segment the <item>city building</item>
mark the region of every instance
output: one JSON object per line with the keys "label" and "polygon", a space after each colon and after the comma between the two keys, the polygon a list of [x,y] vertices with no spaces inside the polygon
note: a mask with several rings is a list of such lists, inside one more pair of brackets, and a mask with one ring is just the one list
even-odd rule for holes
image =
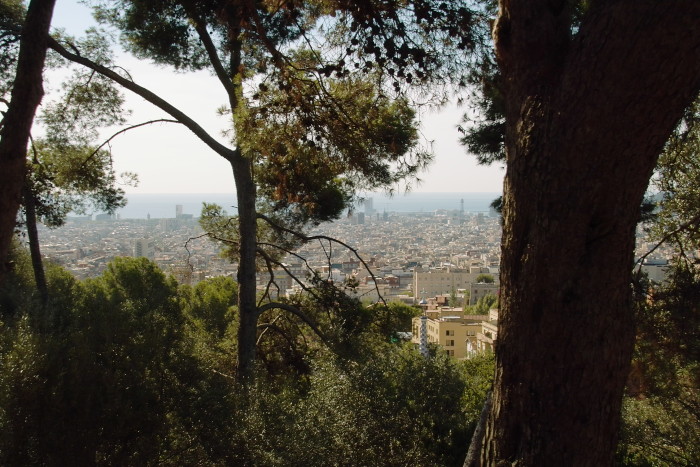
{"label": "city building", "polygon": [[[445,315],[427,319],[427,343],[439,345],[449,356],[459,359],[469,358],[477,346],[476,340],[478,334],[482,332],[482,322],[489,317],[486,315]],[[416,344],[420,343],[420,331],[421,317],[417,317],[412,319],[412,342]]]}
{"label": "city building", "polygon": [[480,283],[471,283],[469,286],[469,305],[474,305],[482,298],[488,295],[498,296],[499,285],[492,283],[478,282]]}
{"label": "city building", "polygon": [[413,293],[417,300],[427,297],[453,293],[460,289],[469,289],[471,284],[474,283],[479,275],[485,273],[489,273],[490,269],[486,267],[470,267],[468,270],[448,267],[440,268],[415,268],[413,280]]}
{"label": "city building", "polygon": [[498,310],[496,309],[489,310],[489,315],[488,319],[481,322],[481,329],[476,336],[476,346],[475,351],[478,353],[494,352],[495,348],[495,344],[497,337],[498,329]]}
{"label": "city building", "polygon": [[[491,309],[488,315],[466,315],[461,313],[462,308],[447,309],[446,308],[425,310],[427,343],[437,345],[450,356],[459,359],[469,358],[480,353],[493,352],[497,335],[498,313],[497,309]],[[412,333],[411,342],[417,345],[420,344],[421,321],[424,317],[417,317],[412,319]]]}
{"label": "city building", "polygon": [[151,259],[155,259],[155,244],[153,239],[145,238],[141,238],[133,240],[133,257],[145,257]]}
{"label": "city building", "polygon": [[369,197],[364,199],[364,212],[365,214],[368,218],[372,216],[375,212],[373,205],[373,197]]}

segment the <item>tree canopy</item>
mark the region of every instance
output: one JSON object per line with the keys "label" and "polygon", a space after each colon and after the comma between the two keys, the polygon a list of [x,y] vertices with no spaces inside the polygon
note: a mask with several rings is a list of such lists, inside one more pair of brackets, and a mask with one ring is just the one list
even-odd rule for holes
{"label": "tree canopy", "polygon": [[283,253],[289,242],[306,242],[303,227],[335,218],[356,199],[359,189],[389,188],[415,175],[430,159],[429,153],[420,147],[412,103],[419,94],[441,101],[447,88],[466,84],[468,53],[483,45],[487,33],[484,12],[466,2],[421,1],[402,3],[293,2],[276,5],[260,2],[233,4],[226,2],[97,2],[96,18],[119,29],[122,46],[137,57],[179,70],[210,70],[229,98],[220,111],[232,121],[227,140],[219,141],[187,115],[100,58],[57,39],[50,46],[63,57],[84,66],[146,99],[182,124],[231,164],[237,193],[236,226],[226,237],[239,266],[239,373],[244,377],[252,376],[258,314],[255,293],[255,276],[259,258],[276,261],[268,252],[271,237],[262,237],[259,222],[267,223]]}

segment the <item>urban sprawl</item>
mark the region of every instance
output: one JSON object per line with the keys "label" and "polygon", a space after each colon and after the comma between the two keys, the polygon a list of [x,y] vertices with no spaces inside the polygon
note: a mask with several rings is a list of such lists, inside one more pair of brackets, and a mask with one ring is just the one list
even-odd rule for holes
{"label": "urban sprawl", "polygon": [[[324,224],[308,234],[336,238],[355,251],[350,250],[341,244],[322,239],[310,242],[285,259],[283,266],[273,269],[274,283],[268,270],[261,270],[258,275],[258,288],[271,294],[288,296],[300,292],[313,270],[322,278],[340,284],[352,282],[354,286],[345,290],[365,302],[396,301],[422,307],[422,316],[413,320],[413,329],[405,335],[418,345],[433,342],[454,358],[467,358],[476,353],[492,351],[497,335],[498,312],[496,306],[482,310],[475,306],[487,296],[498,297],[501,226],[497,212],[466,213],[462,210],[439,210],[432,212],[376,212],[369,199],[363,209],[333,223]],[[225,275],[236,277],[237,265],[220,255],[220,245],[208,238],[193,215],[184,213],[181,204],[173,209],[174,218],[119,219],[115,216],[103,215],[70,218],[63,227],[57,229],[39,228],[43,256],[63,266],[80,279],[99,276],[113,258],[121,256],[147,257],[182,283],[193,284],[210,277]],[[645,259],[641,266],[652,281],[663,281],[670,252],[661,248]],[[637,257],[647,252],[655,245],[646,241],[641,228],[637,244]]]}

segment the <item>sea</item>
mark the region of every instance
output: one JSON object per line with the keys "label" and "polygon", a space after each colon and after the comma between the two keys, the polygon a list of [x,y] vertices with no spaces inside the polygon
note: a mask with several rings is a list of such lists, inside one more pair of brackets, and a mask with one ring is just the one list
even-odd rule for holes
{"label": "sea", "polygon": [[[428,213],[440,210],[461,210],[463,200],[464,213],[489,212],[489,205],[501,193],[413,193],[405,194],[396,194],[392,196],[374,193],[363,195],[366,200],[371,199],[371,206],[377,214],[385,212],[392,213]],[[213,193],[215,194],[197,193],[169,194],[127,194],[128,204],[116,212],[121,219],[170,218],[176,217],[176,205],[182,205],[182,214],[190,214],[194,217],[199,217],[204,202],[217,204],[221,206],[230,214],[236,214],[236,194]],[[363,211],[366,206],[360,205],[355,208],[359,211]]]}

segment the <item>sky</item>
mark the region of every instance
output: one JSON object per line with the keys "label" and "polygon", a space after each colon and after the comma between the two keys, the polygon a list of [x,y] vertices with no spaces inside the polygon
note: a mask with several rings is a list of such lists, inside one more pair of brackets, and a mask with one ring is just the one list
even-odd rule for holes
{"label": "sky", "polygon": [[[113,140],[111,146],[116,172],[135,172],[140,180],[137,187],[123,187],[127,193],[232,193],[236,189],[229,164],[202,143],[183,126],[170,123],[158,123],[129,131]],[[431,145],[435,159],[425,172],[419,174],[420,184],[413,183],[412,191],[418,193],[443,192],[501,192],[504,170],[500,167],[480,167],[458,142],[459,136],[457,129],[465,109],[452,104],[439,111],[423,111],[419,116],[423,142]],[[227,102],[226,96],[218,82],[208,72],[188,73],[176,73],[171,69],[154,66],[124,54],[116,61],[127,70],[136,82],[165,98],[192,117],[220,141],[226,141],[220,132],[227,127],[225,119],[217,115],[216,109]],[[73,35],[80,35],[85,28],[94,25],[89,9],[74,0],[57,0],[52,27],[64,28]],[[126,91],[126,107],[132,111],[128,121],[130,125],[169,116],[141,98]],[[57,87],[59,83],[50,81],[49,86]],[[103,133],[105,138],[109,137],[114,131]]]}

